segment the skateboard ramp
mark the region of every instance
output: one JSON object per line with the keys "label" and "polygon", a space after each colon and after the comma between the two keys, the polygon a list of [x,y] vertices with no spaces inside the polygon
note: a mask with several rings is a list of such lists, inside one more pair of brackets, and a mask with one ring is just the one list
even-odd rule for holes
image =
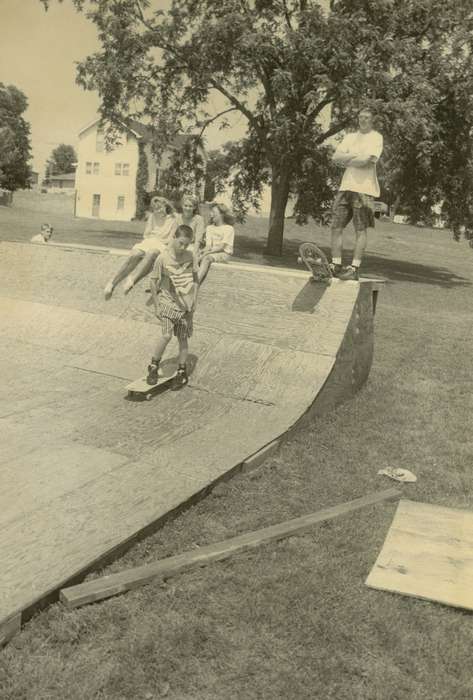
{"label": "skateboard ramp", "polygon": [[[0,409],[3,448],[0,463],[0,640],[6,640],[37,605],[53,598],[62,585],[76,579],[213,484],[294,426],[302,416],[316,414],[353,394],[364,382],[370,370],[373,347],[373,283],[335,282],[328,289],[311,283],[307,273],[236,264],[214,266],[200,294],[191,347],[191,384],[181,392],[158,391],[151,401],[127,401],[125,385],[144,373],[158,330],[148,305],[144,282],[125,297],[119,288],[108,303],[103,300],[102,287],[121,259],[103,251],[4,243],[0,245],[2,383]],[[177,344],[171,343],[166,357],[172,363]]]}

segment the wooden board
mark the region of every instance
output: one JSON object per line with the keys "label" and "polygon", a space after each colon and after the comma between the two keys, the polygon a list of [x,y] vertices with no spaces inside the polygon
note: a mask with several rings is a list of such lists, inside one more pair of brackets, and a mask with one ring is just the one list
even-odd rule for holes
{"label": "wooden board", "polygon": [[448,605],[473,610],[473,512],[459,510],[405,500],[402,500],[399,504],[392,524],[380,554],[365,583],[370,587],[439,602]]}
{"label": "wooden board", "polygon": [[288,537],[303,533],[317,523],[343,515],[363,507],[370,506],[385,500],[398,497],[401,493],[397,489],[391,488],[304,516],[261,529],[217,543],[159,561],[153,564],[142,566],[61,590],[60,598],[67,607],[72,608],[105,599],[144,585],[156,578],[164,578],[205,565],[214,561],[218,561],[252,548]]}

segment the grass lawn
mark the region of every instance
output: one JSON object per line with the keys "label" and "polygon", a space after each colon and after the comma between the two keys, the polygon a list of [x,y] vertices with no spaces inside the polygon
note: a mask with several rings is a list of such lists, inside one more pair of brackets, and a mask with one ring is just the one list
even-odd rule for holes
{"label": "grass lawn", "polygon": [[[368,589],[364,583],[386,536],[396,505],[387,502],[314,527],[310,533],[261,548],[96,605],[68,612],[59,603],[36,615],[0,654],[0,698],[7,700],[120,699],[169,698],[177,700],[315,699],[354,700],[472,700],[471,649],[473,645],[473,615],[432,603]],[[417,474],[417,483],[402,486],[407,497],[429,503],[471,509],[473,488],[473,396],[472,309],[473,253],[466,242],[454,243],[447,232],[381,223],[372,234],[364,274],[384,276],[389,280],[377,303],[375,359],[368,383],[354,399],[308,427],[300,427],[273,457],[253,474],[241,475],[218,487],[210,496],[137,545],[104,572],[119,571],[354,498],[394,484],[376,473],[381,467],[402,466]],[[103,246],[112,234],[131,245],[129,231],[138,236],[141,226],[65,219],[57,239],[88,243],[83,230],[93,225],[94,242]],[[237,257],[261,262],[266,222],[253,219],[237,229]],[[0,239],[25,239],[33,234],[33,214],[24,209],[20,222],[13,209],[0,211]],[[309,226],[303,229],[288,221],[285,263],[294,264],[297,241],[315,238],[326,247],[329,234]]]}

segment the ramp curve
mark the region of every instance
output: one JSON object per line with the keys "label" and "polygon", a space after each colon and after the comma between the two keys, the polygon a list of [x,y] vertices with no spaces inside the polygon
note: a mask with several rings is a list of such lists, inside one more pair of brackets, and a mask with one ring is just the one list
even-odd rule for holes
{"label": "ramp curve", "polygon": [[[373,351],[373,283],[335,282],[327,289],[312,284],[306,273],[243,265],[215,266],[201,292],[191,347],[193,369],[189,387],[178,393],[163,392],[149,402],[127,402],[124,385],[144,372],[156,334],[156,323],[147,305],[144,283],[126,297],[118,290],[110,302],[102,300],[102,284],[119,262],[115,256],[99,251],[2,243],[1,247],[0,343],[4,357],[0,412],[4,448],[0,464],[0,642],[8,637],[38,604],[52,598],[62,585],[77,578],[198,495],[292,428],[302,416],[314,416],[353,394],[368,377]],[[173,362],[173,345],[168,360]]]}

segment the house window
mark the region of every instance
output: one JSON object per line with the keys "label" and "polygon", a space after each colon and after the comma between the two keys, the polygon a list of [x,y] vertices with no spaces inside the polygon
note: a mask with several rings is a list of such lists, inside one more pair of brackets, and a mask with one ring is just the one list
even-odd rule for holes
{"label": "house window", "polygon": [[86,162],[86,174],[92,174],[92,162]]}
{"label": "house window", "polygon": [[128,163],[123,163],[123,167],[122,172],[123,176],[129,176],[129,172],[130,164]]}
{"label": "house window", "polygon": [[121,211],[124,210],[125,202],[125,197],[123,196],[118,196],[117,199],[117,211]]}
{"label": "house window", "polygon": [[120,176],[122,173],[122,164],[120,163],[115,163],[115,174],[116,176]]}
{"label": "house window", "polygon": [[98,176],[100,168],[100,163],[98,162],[94,162],[93,165],[93,174]]}
{"label": "house window", "polygon": [[96,151],[99,152],[103,152],[104,148],[104,133],[102,129],[98,129],[96,133]]}

